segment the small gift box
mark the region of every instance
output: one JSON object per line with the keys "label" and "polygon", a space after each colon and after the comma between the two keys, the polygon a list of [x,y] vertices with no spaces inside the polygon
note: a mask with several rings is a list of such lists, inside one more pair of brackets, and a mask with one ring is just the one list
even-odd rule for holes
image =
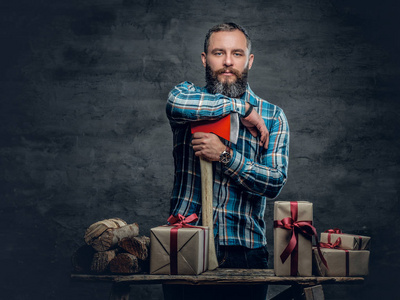
{"label": "small gift box", "polygon": [[208,227],[198,226],[192,226],[188,224],[197,220],[196,213],[186,218],[181,215],[174,217],[171,216],[168,220],[170,225],[159,226],[151,229],[150,242],[151,247],[150,260],[150,274],[169,274],[173,275],[178,274],[190,274],[197,275],[207,270],[208,256]]}
{"label": "small gift box", "polygon": [[329,269],[322,263],[319,255],[316,248],[314,248],[314,259],[316,268],[315,269],[318,275],[326,277],[337,277],[360,276],[364,276],[368,275],[369,269],[369,261],[370,251],[366,250],[348,250],[338,249],[322,248],[320,249],[324,258],[327,262]]}
{"label": "small gift box", "polygon": [[338,248],[342,249],[351,250],[369,250],[370,246],[370,237],[343,233],[340,229],[330,229],[320,234],[322,235],[320,239],[321,243],[332,244],[339,242]]}
{"label": "small gift box", "polygon": [[307,201],[290,202],[288,201],[276,201],[274,207],[274,271],[277,276],[312,276],[312,236],[316,234],[315,228],[312,226],[313,216],[313,204]]}

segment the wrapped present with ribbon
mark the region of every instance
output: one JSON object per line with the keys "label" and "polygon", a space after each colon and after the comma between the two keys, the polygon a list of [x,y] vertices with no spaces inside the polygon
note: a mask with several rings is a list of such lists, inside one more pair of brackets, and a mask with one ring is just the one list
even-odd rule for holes
{"label": "wrapped present with ribbon", "polygon": [[356,235],[352,234],[343,233],[341,229],[336,228],[327,230],[321,234],[320,239],[321,243],[328,244],[335,244],[340,239],[340,249],[353,250],[370,250],[370,242],[371,238],[367,236]]}
{"label": "wrapped present with ribbon", "polygon": [[177,216],[170,216],[168,220],[168,225],[159,226],[151,229],[150,242],[151,247],[150,258],[150,274],[167,274],[174,275],[178,274],[187,275],[197,275],[207,270],[208,256],[208,227],[200,226],[195,226],[188,224],[198,220],[197,214],[193,214],[187,217],[178,214]]}
{"label": "wrapped present with ribbon", "polygon": [[346,250],[337,248],[339,243],[335,241],[336,245],[332,244],[329,245],[329,248],[325,248],[323,243],[320,250],[322,254],[329,266],[329,269],[323,264],[316,248],[313,249],[314,253],[314,264],[317,275],[327,277],[337,277],[360,276],[364,276],[368,275],[369,269],[369,263],[370,251],[366,250]]}
{"label": "wrapped present with ribbon", "polygon": [[[274,207],[274,271],[277,276],[312,276],[312,237],[314,236],[317,242],[317,251],[319,251],[319,246],[317,233],[315,227],[313,227],[313,203],[306,201],[276,201]],[[326,261],[321,257],[322,262],[326,265]]]}

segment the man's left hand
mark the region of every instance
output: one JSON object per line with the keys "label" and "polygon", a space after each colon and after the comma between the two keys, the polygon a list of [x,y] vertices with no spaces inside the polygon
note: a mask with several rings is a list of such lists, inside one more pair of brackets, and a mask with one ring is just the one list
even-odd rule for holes
{"label": "man's left hand", "polygon": [[241,119],[242,124],[249,130],[253,137],[258,137],[258,135],[260,135],[260,139],[259,144],[260,146],[266,148],[264,149],[268,149],[269,139],[269,133],[267,129],[264,121],[260,115],[254,110],[252,110],[250,114],[246,117]]}
{"label": "man's left hand", "polygon": [[197,132],[193,134],[192,142],[193,150],[195,151],[195,155],[204,159],[208,161],[219,161],[220,155],[226,148],[224,144],[223,144],[218,136],[212,133]]}

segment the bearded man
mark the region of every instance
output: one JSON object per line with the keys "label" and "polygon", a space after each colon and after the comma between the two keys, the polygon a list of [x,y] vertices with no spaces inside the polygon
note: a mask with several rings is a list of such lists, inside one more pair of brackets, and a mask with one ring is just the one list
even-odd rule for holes
{"label": "bearded man", "polygon": [[[201,58],[206,71],[206,88],[200,88],[189,82],[184,82],[174,87],[169,94],[166,111],[173,132],[175,172],[174,185],[171,198],[171,214],[187,216],[195,213],[201,217],[201,179],[199,158],[213,162],[214,179],[213,192],[213,212],[215,245],[220,268],[268,268],[268,256],[264,216],[267,199],[273,199],[279,194],[287,179],[289,143],[289,127],[282,109],[255,95],[247,82],[248,73],[254,63],[254,56],[251,52],[251,41],[246,30],[239,25],[232,23],[225,23],[212,27],[206,36],[203,52]],[[217,286],[212,287],[164,285],[164,299],[266,299],[267,284],[246,286]],[[192,135],[190,127],[191,122],[221,118],[229,114],[238,114],[241,119],[237,144],[232,144],[211,133],[198,132]]]}

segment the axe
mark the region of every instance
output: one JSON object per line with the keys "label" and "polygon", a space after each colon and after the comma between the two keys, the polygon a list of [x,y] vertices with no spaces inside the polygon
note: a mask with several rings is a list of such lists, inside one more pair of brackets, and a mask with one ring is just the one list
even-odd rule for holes
{"label": "axe", "polygon": [[[209,230],[209,240],[208,269],[213,270],[218,267],[218,263],[215,249],[213,227],[214,229],[213,214],[213,180],[212,163],[200,158],[201,178],[202,215],[202,222],[203,226],[208,226]],[[226,140],[236,145],[239,131],[239,118],[237,113],[233,113],[217,120],[200,121],[191,123],[191,133],[200,132],[213,133]]]}

